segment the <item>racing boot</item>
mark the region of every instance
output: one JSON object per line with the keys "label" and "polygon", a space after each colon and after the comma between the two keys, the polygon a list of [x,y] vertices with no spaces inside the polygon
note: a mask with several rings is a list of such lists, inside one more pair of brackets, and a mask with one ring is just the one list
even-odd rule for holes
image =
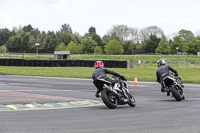
{"label": "racing boot", "polygon": [[167,94],[167,96],[170,96],[170,91],[168,91]]}
{"label": "racing boot", "polygon": [[165,90],[166,93],[167,91],[167,96],[170,96],[170,92],[168,87],[164,88]]}
{"label": "racing boot", "polygon": [[165,93],[163,92],[165,92],[165,88],[161,86],[161,92]]}
{"label": "racing boot", "polygon": [[95,96],[98,98],[100,98],[100,92],[102,91],[98,90],[97,89]]}
{"label": "racing boot", "polygon": [[182,99],[185,100],[185,96],[183,95],[182,94]]}
{"label": "racing boot", "polygon": [[167,96],[170,96],[170,92],[168,88],[162,87],[161,88],[161,92],[164,92],[162,93],[167,92]]}

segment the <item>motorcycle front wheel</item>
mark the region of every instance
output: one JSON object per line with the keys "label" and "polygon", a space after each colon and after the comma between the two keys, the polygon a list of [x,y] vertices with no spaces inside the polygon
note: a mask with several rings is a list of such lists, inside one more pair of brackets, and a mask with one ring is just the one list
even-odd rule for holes
{"label": "motorcycle front wheel", "polygon": [[118,103],[118,99],[115,97],[117,96],[115,96],[110,92],[106,90],[104,90],[101,92],[101,96],[102,100],[107,107],[111,109],[115,109],[117,107]]}
{"label": "motorcycle front wheel", "polygon": [[128,101],[128,105],[131,107],[135,107],[136,105],[135,99],[130,93]]}

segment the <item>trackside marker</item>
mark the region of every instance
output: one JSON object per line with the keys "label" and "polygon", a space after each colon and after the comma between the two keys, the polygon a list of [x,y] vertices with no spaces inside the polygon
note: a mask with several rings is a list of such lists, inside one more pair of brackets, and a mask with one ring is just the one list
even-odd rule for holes
{"label": "trackside marker", "polygon": [[135,76],[134,82],[134,86],[138,86],[137,76]]}

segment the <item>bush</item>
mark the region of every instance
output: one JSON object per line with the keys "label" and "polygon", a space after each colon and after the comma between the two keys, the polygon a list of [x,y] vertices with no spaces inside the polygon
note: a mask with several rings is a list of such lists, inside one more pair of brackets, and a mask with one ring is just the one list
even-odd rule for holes
{"label": "bush", "polygon": [[0,49],[0,53],[6,53],[7,50],[5,46],[1,46]]}

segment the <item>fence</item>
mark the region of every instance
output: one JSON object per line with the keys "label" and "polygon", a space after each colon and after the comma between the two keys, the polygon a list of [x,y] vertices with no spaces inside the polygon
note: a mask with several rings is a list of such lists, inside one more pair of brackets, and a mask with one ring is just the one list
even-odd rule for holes
{"label": "fence", "polygon": [[168,58],[170,59],[165,59],[166,63],[167,64],[173,67],[180,68],[200,68],[200,58]]}
{"label": "fence", "polygon": [[4,58],[13,59],[21,59],[32,60],[36,59],[34,60],[53,60],[54,58],[54,54],[47,54],[49,53],[45,54],[41,54],[29,53],[4,53],[0,55],[0,57]]}
{"label": "fence", "polygon": [[[200,68],[200,58],[168,58],[166,59],[167,58],[163,59],[166,61],[166,64],[176,68]],[[130,68],[140,68],[155,67],[157,66],[156,61],[154,62],[147,62],[146,60],[140,59],[130,59]]]}
{"label": "fence", "polygon": [[[4,54],[1,54],[0,58],[1,57],[5,59],[5,58],[12,59],[10,60],[14,59],[31,60],[26,62],[36,62],[38,62],[33,64],[42,64],[42,66],[44,66],[43,64],[47,64],[47,67],[49,63],[42,63],[45,62],[53,62],[51,66],[56,66],[53,64],[64,64],[64,66],[68,66],[68,64],[72,65],[73,67],[73,64],[80,64],[80,59],[76,60],[78,61],[72,60],[67,61],[69,62],[59,63],[54,63],[57,61],[54,61],[54,55],[52,54],[45,54],[25,53],[21,54],[15,53],[8,53]],[[128,68],[126,67],[135,68],[140,68],[155,67],[157,66],[156,62],[158,61],[154,60],[156,61],[149,61],[142,59],[135,59],[131,58],[128,62],[126,61],[125,65],[120,61],[118,62],[117,62],[118,60],[111,60],[111,59],[106,61],[104,60],[108,65],[109,66],[105,65],[107,67],[111,67]],[[167,64],[173,67],[178,68],[200,68],[200,58],[165,58]],[[88,66],[90,65],[85,65],[89,63],[86,63],[89,60],[85,60],[85,63],[81,63],[84,65]],[[95,59],[92,59],[94,64]],[[2,63],[1,63],[0,65],[6,65]],[[8,64],[14,64],[12,63],[5,63]],[[38,61],[33,61],[33,60],[37,60]],[[23,61],[18,61],[21,62],[25,62]],[[116,61],[117,63],[117,65],[116,66]],[[122,64],[124,65],[120,65],[121,64]],[[14,62],[13,60],[12,62]],[[26,63],[28,64],[30,63]]]}
{"label": "fence", "polygon": [[146,65],[147,61],[146,60],[138,59],[132,59],[131,57],[130,62],[130,68],[134,68],[139,67],[139,68],[144,67],[146,68]]}

